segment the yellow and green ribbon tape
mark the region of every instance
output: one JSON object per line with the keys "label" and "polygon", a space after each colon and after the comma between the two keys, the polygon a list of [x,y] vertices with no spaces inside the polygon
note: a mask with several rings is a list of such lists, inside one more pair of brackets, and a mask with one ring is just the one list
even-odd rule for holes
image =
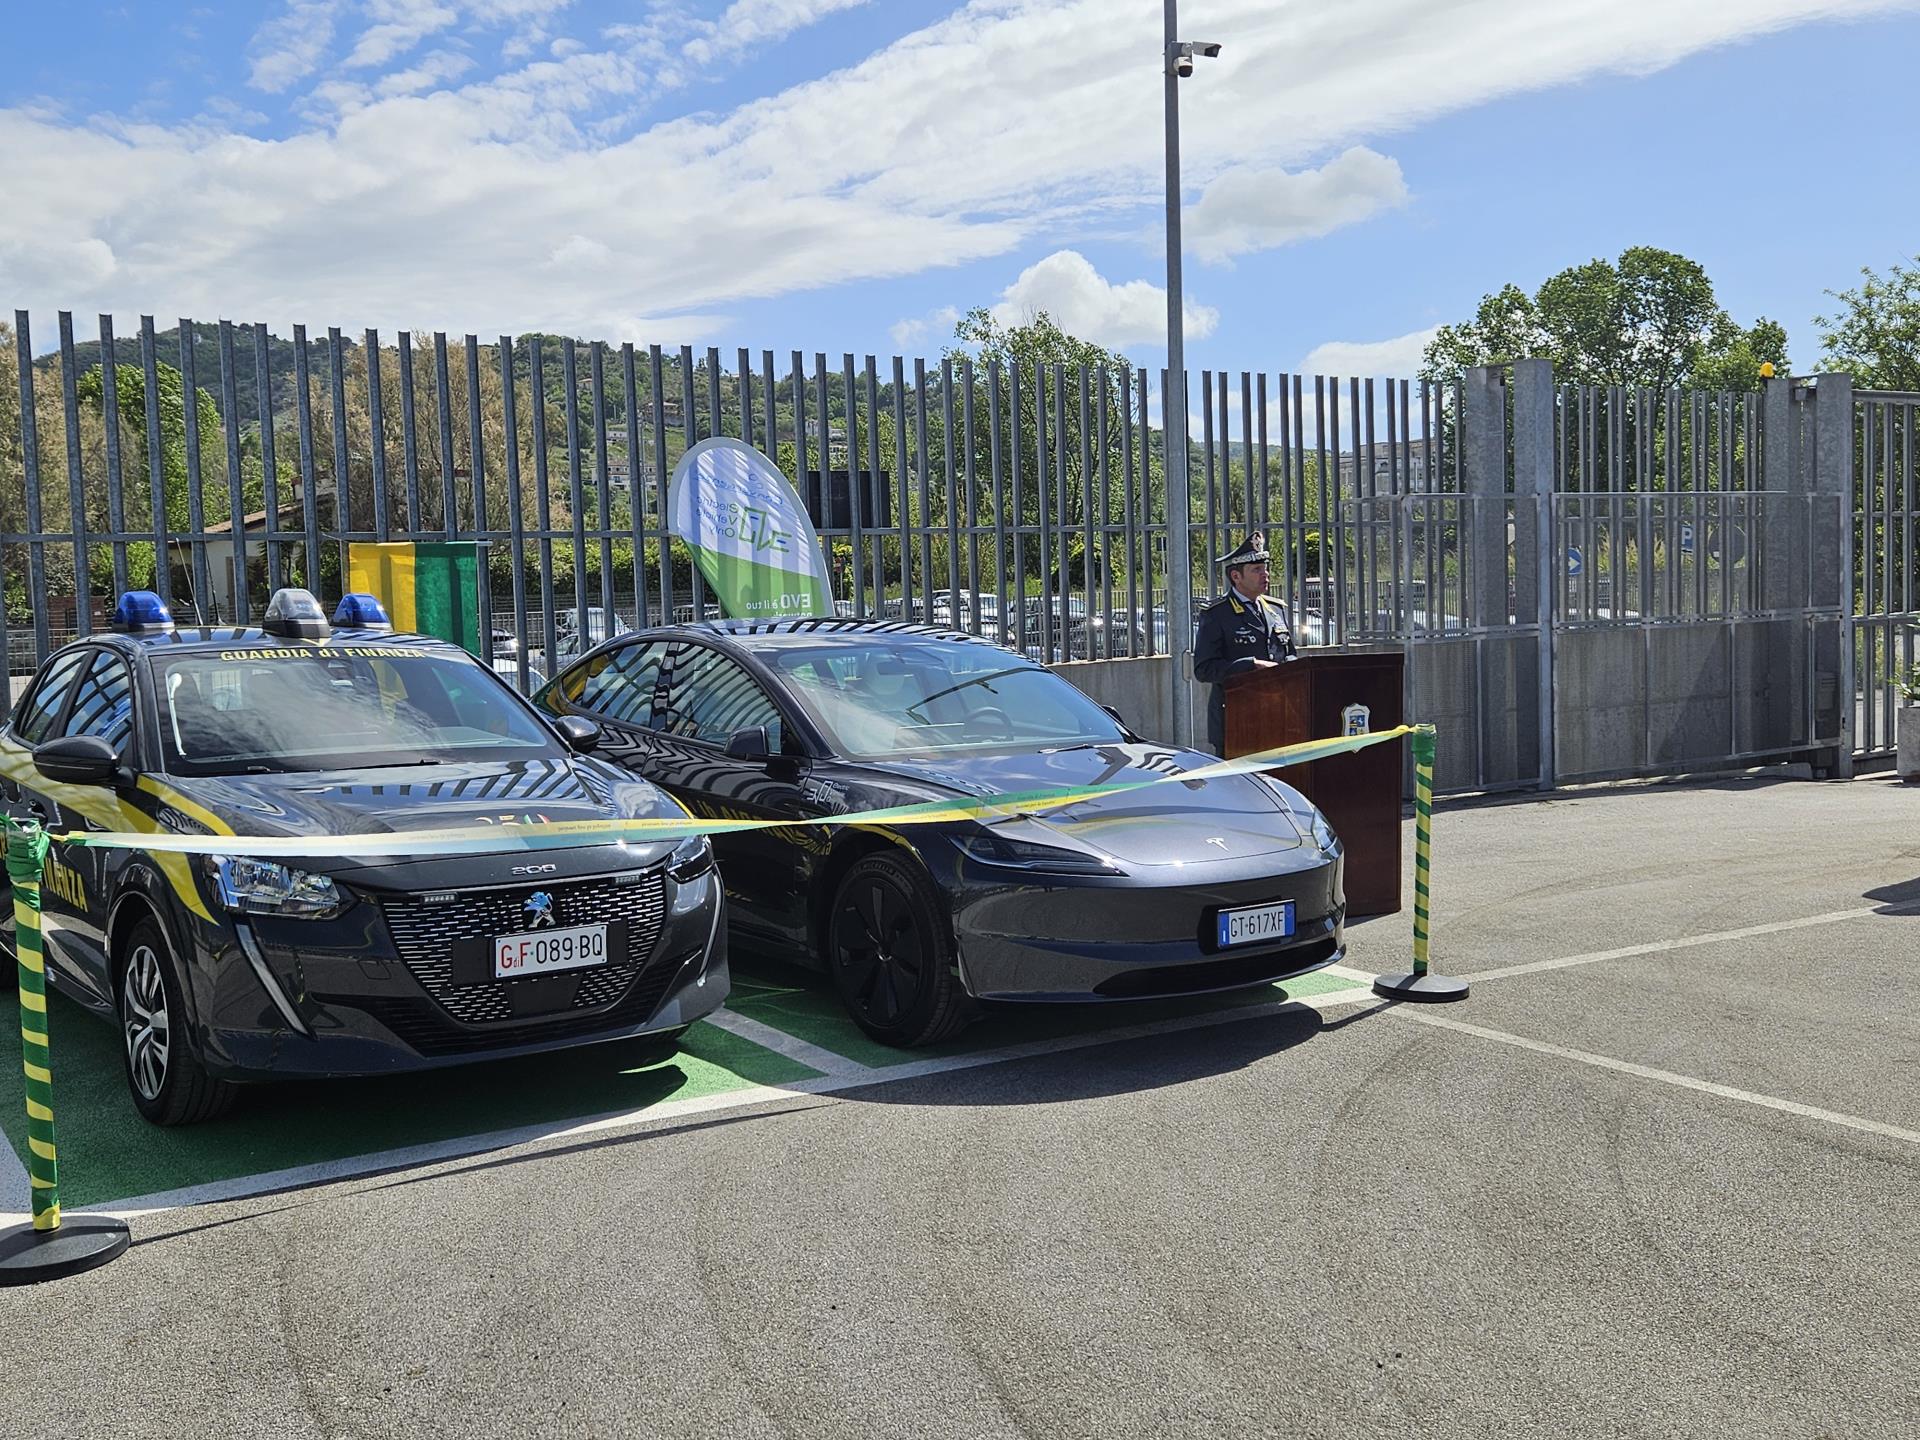
{"label": "yellow and green ribbon tape", "polygon": [[50,1232],[60,1226],[46,994],[44,947],[41,925],[41,874],[51,841],[38,825],[7,820],[5,865],[12,885],[15,914],[19,1004],[28,1131],[28,1167],[33,1228]]}
{"label": "yellow and green ribbon tape", "polygon": [[1411,746],[1415,764],[1415,879],[1414,886],[1413,975],[1422,976],[1428,973],[1429,952],[1432,789],[1436,750],[1436,736],[1434,726],[1414,726]]}
{"label": "yellow and green ribbon tape", "polygon": [[234,836],[107,832],[67,832],[52,837],[75,846],[129,848],[164,854],[276,856],[433,856],[521,849],[545,849],[624,841],[645,844],[694,836],[801,827],[886,827],[951,823],[1062,810],[1092,799],[1111,797],[1173,783],[1194,783],[1281,768],[1360,750],[1417,732],[1405,724],[1389,730],[1304,742],[1138,780],[1086,787],[1003,794],[972,800],[938,801],[800,819],[700,818],[684,816],[477,826],[342,836]]}

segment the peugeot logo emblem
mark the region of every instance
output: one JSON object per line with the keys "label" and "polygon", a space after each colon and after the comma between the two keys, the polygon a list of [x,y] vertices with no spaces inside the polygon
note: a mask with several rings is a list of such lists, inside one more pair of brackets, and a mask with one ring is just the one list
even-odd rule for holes
{"label": "peugeot logo emblem", "polygon": [[523,906],[523,917],[531,928],[541,928],[555,926],[554,902],[550,892],[538,891],[528,897]]}

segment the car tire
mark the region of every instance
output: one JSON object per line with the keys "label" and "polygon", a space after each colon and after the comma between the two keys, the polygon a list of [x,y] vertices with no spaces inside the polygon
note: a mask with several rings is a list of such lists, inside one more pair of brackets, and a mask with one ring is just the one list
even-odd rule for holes
{"label": "car tire", "polygon": [[152,919],[141,919],[131,927],[124,942],[116,991],[116,1006],[120,1022],[123,1061],[130,1095],[141,1116],[155,1125],[169,1127],[200,1123],[226,1112],[238,1094],[236,1085],[209,1077],[188,1039],[181,991],[164,937]]}
{"label": "car tire", "polygon": [[973,1019],[974,1007],[958,976],[955,941],[930,882],[919,868],[889,854],[874,854],[857,861],[838,886],[826,925],[827,968],[850,1015],[868,1035],[886,1045],[908,1048],[935,1043],[958,1034]]}

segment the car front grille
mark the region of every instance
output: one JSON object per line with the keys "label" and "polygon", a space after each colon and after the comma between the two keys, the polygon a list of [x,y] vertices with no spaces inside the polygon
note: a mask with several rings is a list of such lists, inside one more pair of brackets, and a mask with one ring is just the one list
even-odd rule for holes
{"label": "car front grille", "polygon": [[[430,903],[415,897],[387,899],[381,907],[400,959],[428,995],[453,1018],[467,1025],[493,1025],[545,1015],[599,1010],[620,1002],[646,967],[659,938],[665,907],[665,873],[658,868],[633,878],[610,877],[509,888],[453,892],[453,898]],[[552,896],[556,927],[603,923],[624,925],[625,949],[598,966],[506,981],[493,980],[490,958],[479,983],[461,984],[455,973],[455,947],[462,942],[489,945],[494,938],[530,929],[525,905],[540,890]]]}

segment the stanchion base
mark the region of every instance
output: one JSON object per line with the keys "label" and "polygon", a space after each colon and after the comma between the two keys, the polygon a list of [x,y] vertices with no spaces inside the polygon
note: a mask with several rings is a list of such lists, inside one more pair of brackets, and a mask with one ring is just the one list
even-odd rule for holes
{"label": "stanchion base", "polygon": [[18,1286],[62,1278],[102,1266],[122,1254],[131,1242],[128,1227],[123,1221],[107,1216],[84,1215],[65,1218],[56,1230],[36,1231],[29,1222],[0,1230],[0,1286]]}
{"label": "stanchion base", "polygon": [[1431,974],[1402,973],[1377,976],[1373,984],[1374,993],[1390,998],[1414,1002],[1438,1003],[1460,1000],[1469,994],[1469,983],[1462,979]]}

